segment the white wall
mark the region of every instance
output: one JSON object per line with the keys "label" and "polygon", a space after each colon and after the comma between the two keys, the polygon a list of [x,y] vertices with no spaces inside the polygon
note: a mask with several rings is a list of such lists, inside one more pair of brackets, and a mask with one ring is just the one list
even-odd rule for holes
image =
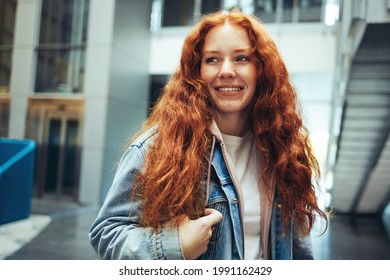
{"label": "white wall", "polygon": [[368,3],[366,3],[367,11],[367,16],[366,18],[367,22],[372,23],[379,23],[390,22],[390,14],[389,9],[390,11],[390,1],[388,0],[378,0],[372,1],[364,0]]}
{"label": "white wall", "polygon": [[139,126],[146,116],[149,90],[149,75],[148,71],[150,36],[148,19],[150,15],[150,1],[136,0],[131,1],[123,0],[90,0],[90,6],[87,47],[87,56],[84,94],[86,101],[83,146],[79,201],[86,203],[97,203],[103,200],[112,180],[113,171],[121,153],[121,149],[127,139]]}

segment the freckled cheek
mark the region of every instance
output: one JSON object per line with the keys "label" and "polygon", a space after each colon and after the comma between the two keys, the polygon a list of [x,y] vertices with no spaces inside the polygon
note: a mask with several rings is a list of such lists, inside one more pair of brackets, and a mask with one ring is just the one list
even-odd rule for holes
{"label": "freckled cheek", "polygon": [[205,81],[205,77],[206,77],[205,71],[201,69],[200,74],[200,79],[203,81]]}
{"label": "freckled cheek", "polygon": [[256,69],[254,68],[249,68],[247,69],[241,73],[241,77],[245,77],[247,83],[252,85],[257,83],[257,78]]}
{"label": "freckled cheek", "polygon": [[200,77],[202,81],[209,85],[215,78],[216,76],[216,71],[214,71],[211,69],[201,69],[200,73]]}

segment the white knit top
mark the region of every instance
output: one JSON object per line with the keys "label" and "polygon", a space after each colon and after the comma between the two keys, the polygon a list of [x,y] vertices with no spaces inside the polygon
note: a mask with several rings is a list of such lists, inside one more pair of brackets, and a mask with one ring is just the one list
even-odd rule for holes
{"label": "white knit top", "polygon": [[248,260],[259,259],[261,254],[260,241],[260,196],[258,184],[260,173],[260,163],[253,137],[250,131],[243,137],[221,134],[229,155],[234,166],[243,196],[244,208],[244,215],[243,220],[244,230],[245,258]]}

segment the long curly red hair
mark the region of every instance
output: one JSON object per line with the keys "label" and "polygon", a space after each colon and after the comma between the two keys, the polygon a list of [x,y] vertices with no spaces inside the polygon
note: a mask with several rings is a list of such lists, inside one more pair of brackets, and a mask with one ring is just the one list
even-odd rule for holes
{"label": "long curly red hair", "polygon": [[182,50],[180,66],[167,82],[162,94],[138,135],[153,127],[158,127],[158,133],[151,148],[147,154],[143,172],[137,178],[137,188],[133,191],[142,198],[142,210],[140,220],[142,225],[158,228],[169,221],[180,219],[184,214],[194,219],[202,215],[205,205],[202,184],[207,171],[212,137],[210,131],[213,115],[213,107],[206,87],[200,78],[200,68],[205,37],[212,28],[223,25],[227,21],[231,24],[245,29],[253,46],[251,51],[258,70],[258,83],[254,99],[251,105],[251,128],[259,150],[265,157],[265,167],[261,174],[270,174],[274,179],[281,206],[282,220],[285,229],[290,217],[301,229],[303,234],[308,234],[312,230],[317,213],[327,221],[326,215],[318,206],[312,177],[319,179],[320,174],[319,165],[313,154],[307,131],[302,122],[298,108],[296,92],[290,82],[288,72],[275,44],[258,19],[238,12],[222,13],[218,12],[204,17],[186,38]]}

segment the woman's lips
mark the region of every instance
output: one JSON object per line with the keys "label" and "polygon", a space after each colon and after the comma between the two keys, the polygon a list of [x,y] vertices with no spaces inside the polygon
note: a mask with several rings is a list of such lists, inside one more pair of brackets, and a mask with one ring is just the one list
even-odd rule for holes
{"label": "woman's lips", "polygon": [[243,90],[243,87],[235,87],[237,86],[231,87],[224,86],[222,87],[215,87],[215,90],[219,92],[222,95],[227,95],[225,96],[234,95],[238,93],[242,90]]}

